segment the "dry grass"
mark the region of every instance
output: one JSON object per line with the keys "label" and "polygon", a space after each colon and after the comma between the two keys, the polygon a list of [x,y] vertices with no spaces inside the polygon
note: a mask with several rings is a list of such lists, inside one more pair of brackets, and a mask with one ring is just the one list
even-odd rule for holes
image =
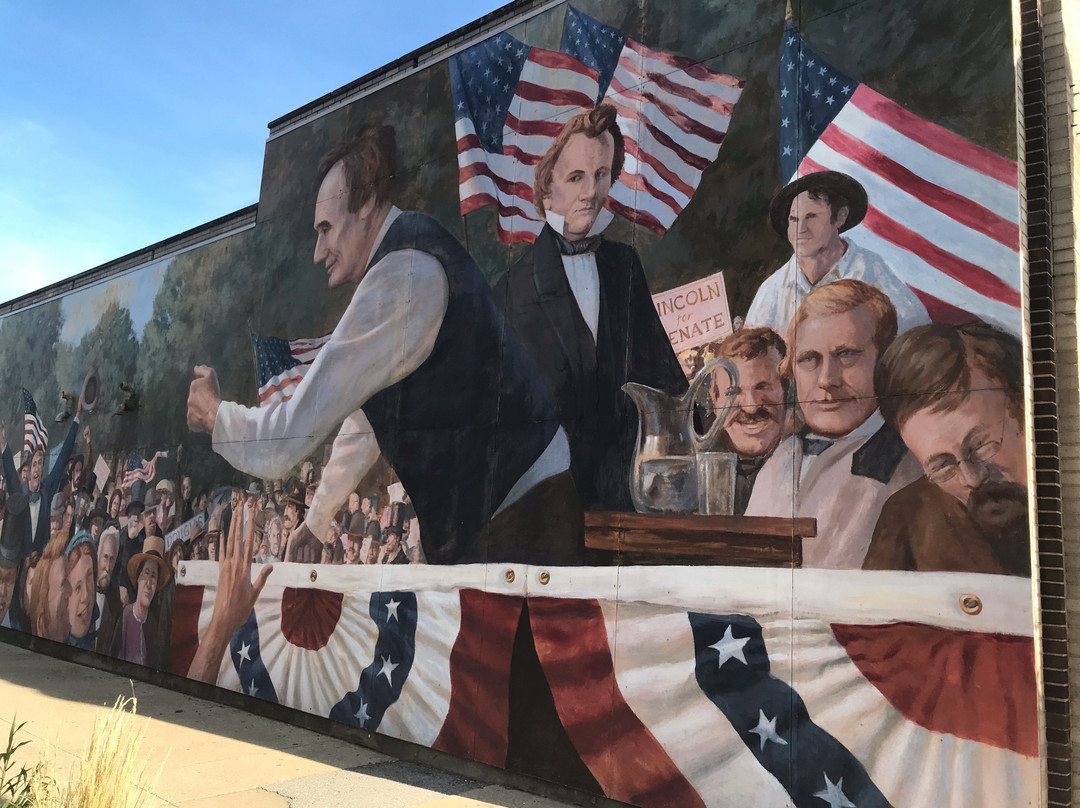
{"label": "dry grass", "polygon": [[42,761],[34,771],[29,784],[34,808],[143,808],[150,804],[150,794],[156,787],[164,762],[149,782],[145,782],[147,762],[139,752],[145,726],[136,726],[136,698],[118,697],[113,709],[99,716],[83,758],[63,781],[50,775],[56,771],[55,758],[47,744],[42,756]]}

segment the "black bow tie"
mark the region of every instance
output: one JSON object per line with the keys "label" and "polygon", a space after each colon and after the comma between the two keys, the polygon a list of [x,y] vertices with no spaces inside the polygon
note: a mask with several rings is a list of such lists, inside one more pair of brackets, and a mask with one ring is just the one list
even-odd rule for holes
{"label": "black bow tie", "polygon": [[819,455],[835,443],[834,441],[806,436],[802,437],[804,452],[809,455],[815,456]]}
{"label": "black bow tie", "polygon": [[578,255],[592,253],[596,251],[600,245],[602,239],[602,235],[596,235],[575,241],[569,241],[559,234],[555,233],[556,239],[561,255]]}
{"label": "black bow tie", "polygon": [[39,502],[41,498],[41,494],[40,491],[32,491],[27,493],[29,503],[33,504]]}

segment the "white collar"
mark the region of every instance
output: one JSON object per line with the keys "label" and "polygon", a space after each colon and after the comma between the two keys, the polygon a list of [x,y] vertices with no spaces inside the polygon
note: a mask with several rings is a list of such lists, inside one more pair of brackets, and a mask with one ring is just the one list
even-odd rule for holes
{"label": "white collar", "polygon": [[369,261],[376,255],[387,233],[394,222],[401,215],[403,211],[396,206],[392,205],[383,222],[372,246]]}
{"label": "white collar", "polygon": [[[608,227],[614,218],[614,214],[605,207],[601,209],[588,233],[586,234],[586,238],[596,235],[600,233]],[[551,211],[545,211],[545,217],[547,222],[557,234],[566,238],[564,231],[565,225],[565,217]]]}
{"label": "white collar", "polygon": [[831,283],[844,277],[844,271],[853,258],[854,246],[851,242],[845,239],[840,239],[845,245],[845,250],[843,254],[833,267],[829,269],[817,284],[811,285],[798,265],[797,257],[793,254],[792,258],[795,268],[795,277],[794,281],[797,288],[806,294],[821,286]]}

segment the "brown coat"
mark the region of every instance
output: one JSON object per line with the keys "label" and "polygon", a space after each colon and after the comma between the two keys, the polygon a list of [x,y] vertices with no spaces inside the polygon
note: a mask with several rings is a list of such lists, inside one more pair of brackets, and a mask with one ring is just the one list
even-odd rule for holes
{"label": "brown coat", "polygon": [[998,574],[1029,575],[1028,569],[1008,569],[969,518],[965,509],[957,500],[926,479],[921,478],[892,495],[884,505],[862,567],[871,570],[906,570],[963,572]]}

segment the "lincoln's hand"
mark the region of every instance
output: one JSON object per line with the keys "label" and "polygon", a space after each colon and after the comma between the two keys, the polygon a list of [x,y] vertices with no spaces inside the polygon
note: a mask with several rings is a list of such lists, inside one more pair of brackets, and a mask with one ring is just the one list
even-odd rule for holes
{"label": "lincoln's hand", "polygon": [[212,434],[216,421],[217,411],[221,401],[220,389],[216,373],[212,367],[202,365],[194,366],[194,378],[190,385],[189,392],[187,418],[189,429],[194,431]]}
{"label": "lincoln's hand", "polygon": [[310,531],[305,522],[292,532],[288,541],[285,554],[285,561],[304,563],[318,563],[321,558],[322,544],[315,535]]}

